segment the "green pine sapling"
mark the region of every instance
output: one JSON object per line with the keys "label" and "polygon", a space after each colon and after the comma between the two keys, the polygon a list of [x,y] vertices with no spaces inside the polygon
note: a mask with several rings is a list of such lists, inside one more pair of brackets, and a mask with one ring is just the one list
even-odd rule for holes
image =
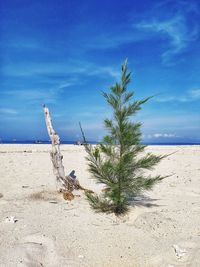
{"label": "green pine sapling", "polygon": [[113,212],[117,215],[119,215],[127,212],[129,208],[131,199],[143,191],[146,190],[152,189],[153,185],[163,179],[160,175],[152,176],[145,174],[144,170],[152,170],[154,166],[165,156],[156,156],[151,153],[147,153],[138,157],[138,154],[144,151],[146,146],[141,143],[141,123],[135,123],[130,120],[131,116],[135,115],[137,111],[141,110],[141,105],[148,101],[151,97],[138,101],[131,101],[134,94],[133,92],[128,92],[127,87],[130,81],[131,74],[127,69],[127,59],[122,66],[121,81],[110,88],[112,92],[108,93],[103,93],[104,97],[113,110],[113,118],[104,120],[105,126],[109,133],[104,137],[103,142],[95,146],[88,144],[81,126],[80,126],[84,141],[84,145],[87,153],[87,158],[89,165],[89,172],[96,178],[97,182],[106,185],[101,195],[86,193],[87,198],[94,209],[98,211],[109,212]]}

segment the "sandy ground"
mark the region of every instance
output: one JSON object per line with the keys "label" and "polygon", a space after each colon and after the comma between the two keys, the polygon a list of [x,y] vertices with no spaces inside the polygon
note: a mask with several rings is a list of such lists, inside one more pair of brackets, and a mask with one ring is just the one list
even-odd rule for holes
{"label": "sandy ground", "polygon": [[[173,175],[154,187],[154,190],[137,199],[136,204],[127,216],[119,219],[112,215],[96,213],[91,209],[82,191],[77,191],[75,200],[68,202],[55,192],[55,180],[49,155],[50,145],[0,145],[0,266],[40,266],[51,267],[55,266],[90,267],[170,267],[176,266],[185,267],[200,267],[200,146],[150,146],[147,150],[157,154],[176,153],[163,160],[156,169],[155,173]],[[61,147],[64,158],[64,162],[66,173],[74,169],[81,184],[88,188],[99,191],[99,187],[90,177],[85,159],[85,152],[83,146],[63,145]],[[8,221],[11,215],[18,220],[14,223]]]}

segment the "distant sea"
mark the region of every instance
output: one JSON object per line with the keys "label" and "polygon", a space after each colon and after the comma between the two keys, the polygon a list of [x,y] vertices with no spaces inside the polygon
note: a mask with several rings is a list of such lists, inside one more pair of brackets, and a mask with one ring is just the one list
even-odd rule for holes
{"label": "distant sea", "polygon": [[[16,141],[18,140],[0,140],[0,144],[51,144],[51,141],[47,141],[37,140],[36,141],[32,140]],[[148,145],[181,145],[200,145],[200,143],[198,142],[195,143],[191,142],[158,142],[144,142],[141,144]],[[76,141],[61,141],[61,144],[76,144]],[[89,141],[90,144],[96,144],[99,142],[93,141]]]}

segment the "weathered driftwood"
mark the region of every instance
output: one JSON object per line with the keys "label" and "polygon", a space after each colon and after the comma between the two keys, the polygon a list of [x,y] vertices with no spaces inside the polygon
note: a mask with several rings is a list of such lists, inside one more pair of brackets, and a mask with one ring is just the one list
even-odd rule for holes
{"label": "weathered driftwood", "polygon": [[65,176],[64,165],[63,167],[62,161],[63,157],[60,151],[60,139],[58,135],[55,131],[52,125],[52,122],[48,107],[44,105],[43,107],[45,115],[45,119],[48,133],[51,140],[52,146],[52,151],[50,152],[51,158],[53,165],[53,170],[56,177],[57,187],[58,191],[63,193],[64,200],[65,199],[71,200],[75,197],[74,196],[71,192],[75,189],[80,189],[85,191],[91,191],[82,187],[79,182],[76,178],[74,169],[68,176]]}
{"label": "weathered driftwood", "polygon": [[60,148],[60,139],[58,135],[55,131],[52,125],[52,122],[48,107],[47,108],[44,104],[43,109],[44,107],[45,119],[48,133],[52,143],[52,151],[50,152],[51,158],[53,165],[53,170],[56,177],[57,186],[57,190],[61,192],[66,191],[73,191],[71,190],[70,189],[70,185],[66,176],[65,177],[64,167],[62,163],[63,156],[61,155]]}

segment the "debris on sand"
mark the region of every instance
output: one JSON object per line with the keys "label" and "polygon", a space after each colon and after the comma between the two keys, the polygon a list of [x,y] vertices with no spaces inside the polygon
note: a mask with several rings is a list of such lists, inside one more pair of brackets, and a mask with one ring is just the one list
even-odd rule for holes
{"label": "debris on sand", "polygon": [[11,217],[6,217],[6,218],[5,222],[10,223],[15,223],[19,220],[14,216],[9,216]]}
{"label": "debris on sand", "polygon": [[180,259],[187,253],[186,249],[181,248],[177,245],[173,245],[172,248],[173,246],[176,255],[178,259]]}

